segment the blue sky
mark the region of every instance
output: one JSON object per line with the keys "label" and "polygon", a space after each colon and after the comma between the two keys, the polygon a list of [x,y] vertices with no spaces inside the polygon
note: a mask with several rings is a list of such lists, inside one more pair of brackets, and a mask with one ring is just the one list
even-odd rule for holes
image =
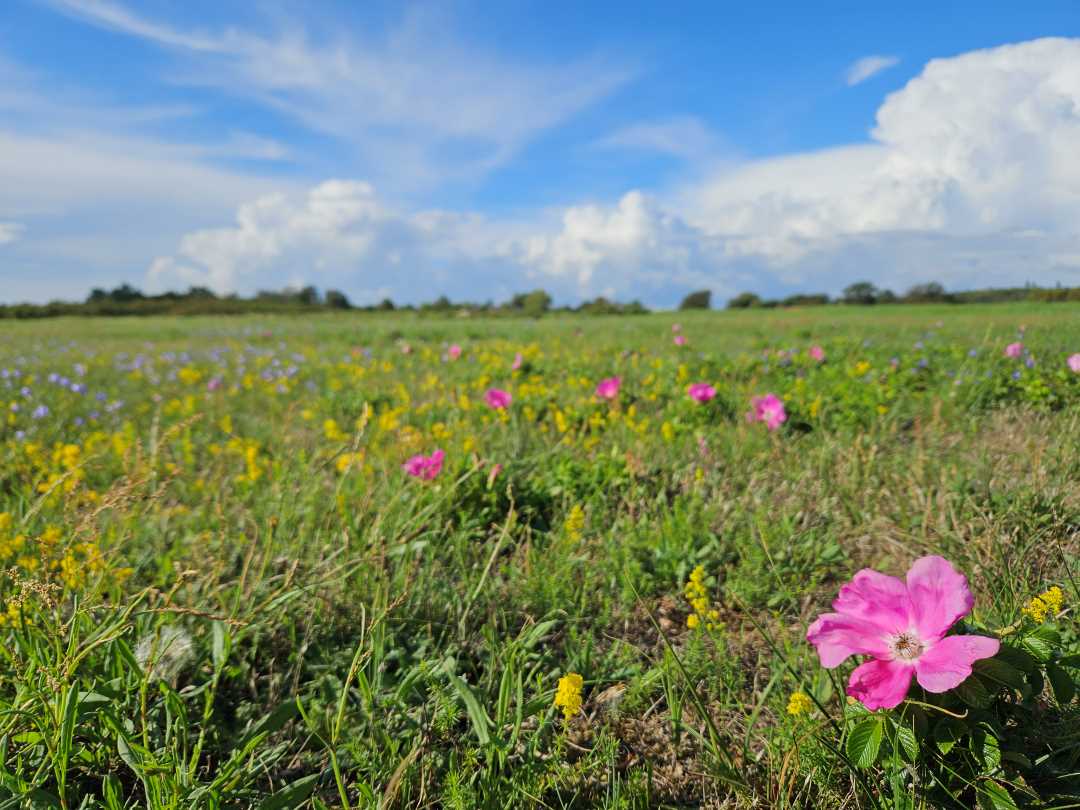
{"label": "blue sky", "polygon": [[8,0],[0,24],[0,273],[4,301],[83,297],[90,288],[128,281],[154,291],[203,283],[225,292],[307,283],[342,289],[355,299],[501,298],[542,285],[564,302],[601,294],[669,306],[688,290],[707,286],[721,298],[747,288],[765,295],[837,290],[858,277],[899,289],[932,279],[957,287],[1033,282],[1080,284],[1080,161],[1070,146],[1080,133],[1080,21],[1073,2],[909,3],[891,8],[871,3],[679,4],[677,14],[657,3],[466,2],[422,3]]}

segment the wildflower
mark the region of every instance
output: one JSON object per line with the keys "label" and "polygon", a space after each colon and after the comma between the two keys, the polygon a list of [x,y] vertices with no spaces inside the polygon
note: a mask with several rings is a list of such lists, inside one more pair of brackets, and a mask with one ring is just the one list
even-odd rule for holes
{"label": "wildflower", "polygon": [[524,362],[524,356],[519,352],[516,353],[513,361],[511,365],[511,369],[516,371],[520,369]]}
{"label": "wildflower", "polygon": [[1073,353],[1067,360],[1067,364],[1071,371],[1075,373],[1080,373],[1080,353]]}
{"label": "wildflower", "polygon": [[451,344],[448,349],[447,356],[452,360],[456,360],[460,357],[462,353],[462,349],[460,345],[456,344]]}
{"label": "wildflower", "polygon": [[825,359],[825,353],[823,349],[820,345],[813,345],[809,351],[809,355],[815,362],[822,363]]}
{"label": "wildflower", "polygon": [[35,408],[31,414],[34,419],[40,419],[45,417],[49,415],[50,410],[47,405],[42,404]]}
{"label": "wildflower", "polygon": [[581,711],[583,680],[582,676],[574,672],[570,672],[559,679],[557,690],[554,700],[554,706],[562,710],[565,721],[568,722]]}
{"label": "wildflower", "polygon": [[687,339],[684,335],[680,334],[676,334],[673,341],[676,346],[683,346],[687,344]]}
{"label": "wildflower", "polygon": [[564,530],[567,536],[570,540],[575,542],[580,541],[585,523],[586,517],[584,510],[580,504],[575,504],[571,509],[566,518],[564,524]]}
{"label": "wildflower", "polygon": [[684,589],[684,594],[693,611],[687,618],[687,628],[696,629],[704,619],[706,629],[712,630],[719,619],[719,611],[710,607],[707,587],[705,583],[705,568],[699,564],[691,573]]}
{"label": "wildflower", "polygon": [[789,699],[787,707],[787,714],[794,716],[798,716],[812,712],[814,708],[814,703],[806,694],[800,691],[797,691],[792,693]]}
{"label": "wildflower", "polygon": [[688,395],[693,399],[700,403],[704,403],[714,398],[717,392],[714,386],[707,383],[693,383],[688,388]]}
{"label": "wildflower", "polygon": [[971,674],[973,661],[994,656],[1000,647],[997,639],[976,635],[944,635],[956,622],[970,612],[974,601],[965,577],[941,556],[927,556],[913,562],[905,581],[868,569],[861,570],[842,588],[832,606],[836,612],[822,615],[808,628],[807,639],[817,650],[822,666],[833,669],[852,655],[869,655],[872,659],[859,665],[851,674],[847,692],[871,710],[895,707],[906,698],[913,676],[927,692],[942,693],[959,685]]}
{"label": "wildflower", "polygon": [[499,475],[500,475],[503,469],[503,465],[499,463],[495,463],[489,471],[487,478],[487,488],[490,489]]}
{"label": "wildflower", "polygon": [[1042,623],[1048,618],[1053,618],[1063,610],[1064,596],[1059,586],[1054,586],[1045,592],[1031,599],[1021,611],[1037,623]]}
{"label": "wildflower", "polygon": [[1014,359],[1020,357],[1023,350],[1023,346],[1022,342],[1014,342],[1007,345],[1004,350],[1004,355],[1005,357]]}
{"label": "wildflower", "polygon": [[508,408],[512,401],[512,397],[510,393],[504,390],[495,388],[491,388],[486,391],[484,398],[486,403],[492,408],[498,410],[502,410]]}
{"label": "wildflower", "polygon": [[617,399],[621,384],[621,378],[617,376],[606,378],[598,383],[595,390],[595,395],[601,399],[612,400]]}
{"label": "wildflower", "polygon": [[681,324],[677,323],[673,323],[671,329],[672,333],[677,333],[681,331]]}
{"label": "wildflower", "polygon": [[749,422],[765,422],[770,431],[775,430],[787,419],[786,411],[782,400],[774,394],[770,393],[760,397],[754,397],[751,402],[751,411],[746,415]]}
{"label": "wildflower", "polygon": [[437,448],[431,455],[427,456],[420,454],[411,457],[401,466],[408,475],[426,480],[433,480],[441,470],[445,454],[443,450]]}

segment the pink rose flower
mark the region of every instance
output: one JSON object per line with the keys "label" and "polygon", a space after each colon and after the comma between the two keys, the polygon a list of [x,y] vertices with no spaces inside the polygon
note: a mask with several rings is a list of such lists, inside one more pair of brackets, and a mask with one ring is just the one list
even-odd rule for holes
{"label": "pink rose flower", "polygon": [[1075,373],[1080,373],[1080,353],[1075,353],[1067,359],[1067,364],[1071,371]]}
{"label": "pink rose flower", "polygon": [[816,647],[822,666],[832,669],[852,655],[869,655],[871,659],[859,665],[850,676],[847,693],[871,710],[893,708],[906,698],[913,678],[928,692],[941,693],[960,685],[971,673],[973,661],[994,656],[1000,648],[998,639],[975,635],[945,635],[950,628],[971,611],[974,601],[965,577],[941,556],[926,556],[913,562],[905,581],[866,568],[860,571],[842,588],[832,606],[836,612],[822,615],[808,628],[807,640]]}
{"label": "pink rose flower", "polygon": [[445,454],[443,450],[437,448],[430,456],[416,455],[410,458],[401,466],[408,475],[426,480],[433,480],[441,470]]}
{"label": "pink rose flower", "polygon": [[618,396],[621,384],[621,378],[617,376],[601,380],[596,387],[595,394],[599,399],[614,400]]}
{"label": "pink rose flower", "polygon": [[764,396],[753,398],[751,402],[751,411],[746,415],[749,422],[764,422],[770,431],[775,430],[787,419],[786,411],[782,400],[774,394],[770,393]]}
{"label": "pink rose flower", "polygon": [[679,347],[686,345],[687,339],[684,335],[680,334],[676,334],[674,338],[674,344]]}
{"label": "pink rose flower", "polygon": [[448,357],[452,360],[456,360],[460,357],[462,353],[462,349],[460,345],[456,344],[449,345],[448,352],[447,351]]}
{"label": "pink rose flower", "polygon": [[820,345],[813,345],[809,351],[809,355],[814,361],[819,363],[824,361],[825,357],[825,353],[823,349]]}
{"label": "pink rose flower", "polygon": [[495,388],[492,388],[487,390],[484,396],[485,401],[492,409],[500,410],[508,408],[512,401],[512,397],[510,393],[504,390]]}
{"label": "pink rose flower", "polygon": [[1023,344],[1020,342],[1014,342],[1007,345],[1004,350],[1004,356],[1008,358],[1017,358],[1021,356],[1023,349]]}
{"label": "pink rose flower", "polygon": [[700,403],[704,403],[714,398],[717,392],[713,386],[707,383],[693,383],[688,388],[688,395],[693,399]]}

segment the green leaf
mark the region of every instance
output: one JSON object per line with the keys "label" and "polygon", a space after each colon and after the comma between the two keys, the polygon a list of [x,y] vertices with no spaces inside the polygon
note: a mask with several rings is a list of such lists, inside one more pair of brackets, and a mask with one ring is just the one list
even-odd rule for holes
{"label": "green leaf", "polygon": [[1002,756],[999,742],[995,736],[991,733],[984,733],[982,741],[982,746],[981,757],[984,768],[984,773],[989,774],[996,770],[1000,765]]}
{"label": "green leaf", "polygon": [[296,781],[263,800],[258,806],[258,810],[285,810],[296,807],[312,793],[315,787],[319,774],[311,774]]}
{"label": "green leaf", "polygon": [[990,681],[997,684],[1019,690],[1023,688],[1025,684],[1023,671],[1004,661],[994,658],[977,660],[973,666],[974,671]]}
{"label": "green leaf", "polygon": [[985,810],[1018,810],[1017,806],[1008,791],[1000,784],[991,780],[987,780],[977,785],[977,791],[979,806]]}
{"label": "green leaf", "polygon": [[1056,664],[1048,664],[1046,670],[1052,689],[1058,704],[1063,706],[1068,704],[1072,701],[1076,694],[1076,686],[1069,673]]}
{"label": "green leaf", "polygon": [[992,701],[992,696],[979,676],[973,674],[951,691],[966,704],[975,708],[988,708]]}
{"label": "green leaf", "polygon": [[851,731],[846,744],[846,752],[848,756],[857,767],[868,768],[876,761],[879,751],[883,736],[883,723],[881,717],[875,715],[858,722]]}
{"label": "green leaf", "polygon": [[913,762],[917,761],[919,754],[919,743],[911,721],[905,718],[905,720],[897,723],[896,728],[896,732],[897,740],[904,755],[908,761]]}
{"label": "green leaf", "polygon": [[933,732],[933,737],[940,752],[946,755],[968,732],[967,727],[959,720],[955,718],[945,718],[936,725]]}
{"label": "green leaf", "polygon": [[220,621],[214,621],[212,627],[212,658],[215,669],[222,669],[227,658],[231,640],[225,623]]}
{"label": "green leaf", "polygon": [[487,745],[490,741],[488,729],[491,723],[490,719],[487,717],[469,686],[458,676],[447,669],[446,674],[452,686],[464,704],[473,728],[481,745]]}
{"label": "green leaf", "polygon": [[992,659],[985,659],[977,663],[982,663],[987,660],[994,661],[1001,661],[1020,670],[1025,673],[1030,673],[1036,670],[1038,666],[1038,661],[1029,653],[1019,647],[1002,644],[997,655]]}
{"label": "green leaf", "polygon": [[1062,657],[1057,663],[1060,665],[1075,668],[1080,668],[1080,654],[1075,654]]}

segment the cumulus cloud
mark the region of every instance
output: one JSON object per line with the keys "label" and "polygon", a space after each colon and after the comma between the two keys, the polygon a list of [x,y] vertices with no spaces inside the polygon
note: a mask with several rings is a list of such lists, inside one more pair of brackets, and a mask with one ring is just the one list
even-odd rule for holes
{"label": "cumulus cloud", "polygon": [[0,222],[0,245],[16,241],[22,234],[26,227],[20,223],[12,222]]}
{"label": "cumulus cloud", "polygon": [[756,161],[707,173],[694,183],[656,196],[634,188],[613,202],[572,205],[511,222],[470,214],[395,209],[382,202],[368,184],[335,182],[317,187],[304,198],[266,197],[242,209],[235,228],[190,233],[175,254],[155,262],[155,275],[227,286],[267,277],[278,267],[309,266],[328,283],[393,290],[396,297],[423,298],[454,289],[519,290],[528,283],[543,283],[571,298],[608,291],[664,302],[690,287],[709,287],[722,296],[746,288],[771,293],[811,289],[836,291],[856,277],[898,287],[933,279],[954,287],[1034,282],[1080,284],[1076,245],[1080,239],[1080,159],[1073,146],[1080,141],[1080,40],[1046,39],[936,60],[880,106],[870,143]]}
{"label": "cumulus cloud", "polygon": [[880,55],[871,55],[860,58],[850,65],[846,72],[846,82],[848,86],[855,86],[892,67],[899,63],[899,58],[894,56]]}

